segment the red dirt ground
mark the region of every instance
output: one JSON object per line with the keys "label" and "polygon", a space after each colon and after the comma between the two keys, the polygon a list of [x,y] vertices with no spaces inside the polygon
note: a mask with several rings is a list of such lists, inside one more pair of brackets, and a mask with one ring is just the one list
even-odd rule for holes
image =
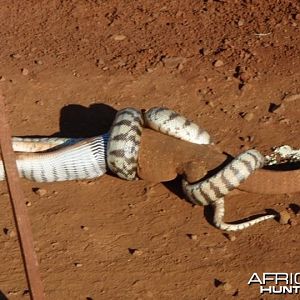
{"label": "red dirt ground", "polygon": [[[299,147],[300,100],[289,101],[289,95],[300,94],[300,34],[300,4],[297,0],[191,1],[107,1],[103,0],[69,1],[1,1],[0,20],[1,29],[0,82],[8,103],[10,121],[14,135],[51,135],[58,132],[62,135],[77,136],[90,136],[106,131],[111,123],[114,111],[126,107],[149,108],[153,106],[167,106],[185,115],[205,127],[224,151],[236,154],[252,146],[264,152],[283,144]],[[143,181],[127,182],[108,174],[96,180],[61,183],[39,184],[22,180],[33,230],[34,238],[47,299],[283,299],[283,296],[260,295],[258,285],[248,286],[248,281],[253,272],[300,272],[299,227],[296,221],[290,225],[281,225],[274,221],[268,221],[231,236],[231,240],[208,223],[202,207],[193,207],[171,191],[167,186]],[[0,249],[0,291],[10,299],[29,298],[8,196],[5,183],[0,183]],[[226,197],[226,220],[236,220],[272,208],[280,211],[299,201],[299,194],[268,196],[246,194]],[[44,188],[47,194],[40,196],[34,193],[32,188]],[[273,112],[269,111],[271,102],[281,106]],[[289,295],[287,299],[299,299],[297,295]]]}

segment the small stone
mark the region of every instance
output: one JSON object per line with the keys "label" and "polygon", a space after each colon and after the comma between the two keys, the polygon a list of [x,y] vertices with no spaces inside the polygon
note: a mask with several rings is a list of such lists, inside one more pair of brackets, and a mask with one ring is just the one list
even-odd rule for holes
{"label": "small stone", "polygon": [[195,234],[187,234],[188,237],[192,240],[197,240],[198,238],[199,237]]}
{"label": "small stone", "polygon": [[18,290],[10,290],[9,292],[8,290],[8,295],[10,295],[14,296],[19,294],[21,292]]}
{"label": "small stone", "polygon": [[0,81],[2,82],[6,80],[7,79],[3,76],[0,76]]}
{"label": "small stone", "polygon": [[250,121],[254,118],[254,113],[250,112],[251,113],[242,113],[242,118],[249,122]]}
{"label": "small stone", "polygon": [[293,219],[291,219],[287,222],[292,226],[296,226],[298,224],[297,220]]}
{"label": "small stone", "polygon": [[241,95],[245,93],[245,91],[247,91],[252,88],[252,85],[243,81],[241,82],[243,83],[239,84],[239,88]]}
{"label": "small stone", "polygon": [[184,63],[186,63],[186,59],[183,57],[166,57],[162,59],[163,66],[167,68],[174,69],[178,68],[176,69],[182,70],[183,68]]}
{"label": "small stone", "polygon": [[44,104],[43,100],[36,100],[35,103],[37,105],[44,105]]}
{"label": "small stone", "polygon": [[210,50],[206,48],[201,48],[203,49],[200,49],[199,53],[204,56],[207,56],[210,52]]}
{"label": "small stone", "polygon": [[150,73],[154,72],[154,68],[148,67],[147,69],[146,67],[146,72]]}
{"label": "small stone", "polygon": [[21,71],[22,75],[27,76],[29,74],[29,70],[26,68],[22,68]]}
{"label": "small stone", "polygon": [[213,108],[215,107],[215,103],[212,101],[206,101],[205,104]]}
{"label": "small stone", "polygon": [[36,63],[34,64],[41,65],[44,63],[40,60],[35,60],[34,62]]}
{"label": "small stone", "polygon": [[34,188],[32,189],[34,193],[41,197],[45,196],[47,194],[47,190],[42,188]]}
{"label": "small stone", "polygon": [[142,255],[143,252],[141,250],[133,248],[128,248],[128,250],[131,255],[135,255],[138,256]]}
{"label": "small stone", "polygon": [[232,288],[231,284],[230,284],[226,282],[226,284],[225,282],[222,286],[225,291],[228,291],[232,289]]}
{"label": "small stone", "polygon": [[246,82],[248,82],[251,78],[252,77],[250,73],[251,72],[244,71],[246,72],[241,72],[240,76],[239,77],[241,81],[245,83]]}
{"label": "small stone", "polygon": [[135,250],[133,254],[139,256],[141,256],[143,253],[143,251],[142,251],[138,249],[136,251]]}
{"label": "small stone", "polygon": [[115,41],[122,41],[126,39],[127,37],[125,35],[119,34],[121,35],[114,35],[113,38]]}
{"label": "small stone", "polygon": [[279,223],[284,225],[289,223],[290,219],[291,219],[291,217],[288,211],[284,210],[285,211],[281,211],[279,215],[280,216]]}
{"label": "small stone", "polygon": [[217,60],[213,63],[214,67],[220,67],[224,65],[224,62],[221,60]]}
{"label": "small stone", "polygon": [[240,27],[244,25],[245,23],[244,19],[240,19],[238,22],[238,26]]}
{"label": "small stone", "polygon": [[81,228],[82,230],[87,231],[90,229],[86,226],[82,225]]}
{"label": "small stone", "polygon": [[11,238],[12,238],[16,236],[16,231],[14,230],[8,230],[7,235]]}
{"label": "small stone", "polygon": [[178,71],[182,71],[184,68],[184,64],[182,63],[180,63],[177,68]]}
{"label": "small stone", "polygon": [[88,185],[94,185],[96,182],[93,180],[89,180],[85,183]]}
{"label": "small stone", "polygon": [[250,143],[254,141],[254,136],[247,136],[248,140]]}
{"label": "small stone", "polygon": [[102,59],[100,58],[96,60],[96,66],[99,67],[105,66],[105,61]]}
{"label": "small stone", "polygon": [[19,59],[23,56],[19,55],[21,54],[15,53],[10,55],[11,57],[11,58],[15,59]]}
{"label": "small stone", "polygon": [[281,124],[285,124],[289,125],[290,123],[290,119],[286,118],[283,118],[279,120],[280,125]]}
{"label": "small stone", "polygon": [[230,241],[235,241],[236,240],[236,236],[232,235],[230,235],[229,238]]}
{"label": "small stone", "polygon": [[227,295],[231,295],[233,296],[238,294],[238,290],[232,287],[232,285],[226,282],[221,285]]}
{"label": "small stone", "polygon": [[80,263],[77,263],[77,262],[73,264],[77,267],[81,267],[84,266]]}
{"label": "small stone", "polygon": [[273,120],[274,119],[270,116],[262,116],[259,120],[260,123],[268,124],[272,122]]}
{"label": "small stone", "polygon": [[75,70],[74,69],[73,74],[76,78],[79,78],[80,76],[80,74]]}
{"label": "small stone", "polygon": [[33,204],[29,201],[26,201],[26,203],[25,203],[27,207],[33,206],[31,205]]}
{"label": "small stone", "polygon": [[236,236],[232,235],[234,234],[224,233],[224,235],[227,239],[231,241],[235,241],[236,240]]}
{"label": "small stone", "polygon": [[268,111],[272,113],[282,113],[285,109],[285,108],[284,104],[280,104],[270,103],[269,108],[269,110]]}

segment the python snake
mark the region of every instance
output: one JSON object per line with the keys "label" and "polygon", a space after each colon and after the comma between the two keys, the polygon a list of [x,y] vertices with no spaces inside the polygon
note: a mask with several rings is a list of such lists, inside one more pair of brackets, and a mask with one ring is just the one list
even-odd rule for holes
{"label": "python snake", "polygon": [[[210,135],[196,124],[173,111],[166,108],[155,107],[145,112],[132,108],[126,108],[118,112],[109,132],[100,136],[85,139],[81,138],[74,139],[70,138],[27,138],[13,137],[12,141],[17,157],[16,163],[20,176],[38,182],[49,182],[97,178],[107,172],[107,168],[120,177],[127,180],[138,180],[137,172],[139,148],[142,130],[144,126],[188,142],[199,144],[211,144]],[[224,196],[244,181],[257,169],[264,165],[264,157],[256,150],[249,150],[241,154],[216,174],[192,185],[183,178],[182,183],[183,190],[189,200],[194,204],[214,206],[214,225],[221,230],[230,231],[237,231],[268,219],[275,218],[274,214],[269,214],[236,224],[230,224],[223,221],[225,209],[224,204]],[[5,180],[5,173],[2,161],[0,161],[0,180]]]}

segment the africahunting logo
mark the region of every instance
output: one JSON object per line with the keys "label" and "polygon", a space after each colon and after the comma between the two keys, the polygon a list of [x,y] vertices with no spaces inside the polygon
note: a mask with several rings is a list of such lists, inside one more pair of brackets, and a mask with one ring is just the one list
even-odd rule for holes
{"label": "africahunting logo", "polygon": [[300,294],[300,273],[263,273],[261,277],[257,273],[253,273],[248,282],[248,286],[249,285],[259,284],[260,290],[260,294]]}

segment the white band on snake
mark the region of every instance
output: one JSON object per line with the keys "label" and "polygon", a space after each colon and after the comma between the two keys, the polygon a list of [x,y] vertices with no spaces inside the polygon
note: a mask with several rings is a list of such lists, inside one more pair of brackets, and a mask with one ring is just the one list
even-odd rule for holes
{"label": "white band on snake", "polygon": [[[127,108],[118,112],[112,125],[110,132],[101,136],[86,139],[54,138],[13,138],[13,149],[17,152],[17,166],[21,177],[40,182],[50,182],[80,179],[89,179],[98,177],[104,174],[108,168],[114,173],[123,179],[130,180],[138,179],[137,175],[138,157],[142,128],[146,126],[152,129],[188,142],[199,144],[207,144],[211,143],[209,134],[194,123],[173,111],[166,108],[154,107],[144,113],[134,108]],[[194,184],[189,184],[184,178],[182,182],[183,190],[190,201],[195,204],[206,205],[211,205],[215,206],[214,219],[214,226],[226,231],[237,231],[274,217],[276,215],[270,214],[237,224],[229,224],[224,222],[224,196],[235,188],[257,169],[264,165],[264,158],[257,150],[249,150],[241,154],[216,174],[209,178]],[[0,161],[0,180],[6,179],[2,161]]]}

